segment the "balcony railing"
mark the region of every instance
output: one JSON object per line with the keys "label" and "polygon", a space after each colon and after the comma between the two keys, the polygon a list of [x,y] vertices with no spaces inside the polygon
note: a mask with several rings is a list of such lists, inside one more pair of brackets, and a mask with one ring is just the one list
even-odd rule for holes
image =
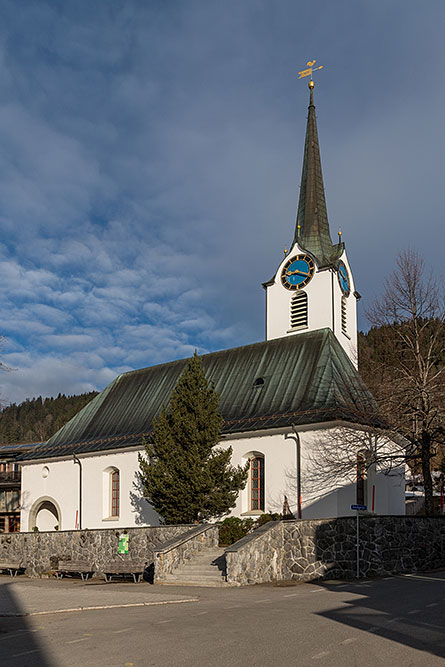
{"label": "balcony railing", "polygon": [[20,482],[21,478],[21,471],[0,471],[0,483]]}

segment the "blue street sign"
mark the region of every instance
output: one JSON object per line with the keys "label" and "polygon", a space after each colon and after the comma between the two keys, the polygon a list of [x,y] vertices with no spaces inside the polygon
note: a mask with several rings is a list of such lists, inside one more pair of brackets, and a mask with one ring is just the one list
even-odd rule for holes
{"label": "blue street sign", "polygon": [[359,510],[363,511],[367,510],[367,506],[365,505],[357,505],[355,504],[350,506],[351,508],[351,510]]}

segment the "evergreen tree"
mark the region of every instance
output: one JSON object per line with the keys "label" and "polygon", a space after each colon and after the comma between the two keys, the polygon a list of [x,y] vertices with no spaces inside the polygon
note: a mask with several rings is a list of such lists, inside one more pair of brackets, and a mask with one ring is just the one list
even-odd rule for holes
{"label": "evergreen tree", "polygon": [[230,466],[232,448],[223,449],[216,447],[219,441],[223,419],[218,409],[219,398],[212,384],[207,381],[201,361],[196,352],[181,375],[171,395],[168,409],[163,405],[160,415],[153,423],[153,444],[146,444],[146,457],[139,456],[142,486],[146,497],[167,524],[191,523],[220,517],[228,512],[235,504],[238,493],[245,486],[247,478],[247,468]]}

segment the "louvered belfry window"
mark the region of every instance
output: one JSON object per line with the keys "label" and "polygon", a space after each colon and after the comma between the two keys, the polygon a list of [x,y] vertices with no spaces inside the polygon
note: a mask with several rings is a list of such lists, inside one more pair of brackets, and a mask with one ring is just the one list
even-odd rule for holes
{"label": "louvered belfry window", "polygon": [[114,470],[111,474],[111,517],[118,517],[119,515],[120,495],[119,470]]}
{"label": "louvered belfry window", "polygon": [[290,314],[291,324],[291,328],[308,327],[308,300],[306,292],[301,291],[294,295],[291,301],[291,309]]}
{"label": "louvered belfry window", "polygon": [[251,459],[250,467],[251,477],[251,510],[264,510],[264,457],[255,457]]}

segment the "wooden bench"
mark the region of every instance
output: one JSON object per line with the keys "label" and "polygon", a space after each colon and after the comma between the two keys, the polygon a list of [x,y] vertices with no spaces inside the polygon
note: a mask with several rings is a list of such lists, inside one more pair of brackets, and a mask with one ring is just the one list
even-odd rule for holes
{"label": "wooden bench", "polygon": [[20,570],[24,570],[26,569],[22,566],[21,566],[19,562],[5,561],[0,561],[0,571],[2,572],[6,569],[11,577],[15,577]]}
{"label": "wooden bench", "polygon": [[57,570],[55,572],[57,578],[63,578],[64,574],[71,574],[76,573],[81,575],[82,581],[86,581],[93,573],[95,569],[91,564],[85,561],[63,561],[59,562]]}
{"label": "wooden bench", "polygon": [[102,569],[106,583],[110,582],[113,576],[118,575],[129,575],[131,574],[135,583],[139,583],[147,566],[147,563],[131,561],[114,561],[116,562],[107,563]]}

